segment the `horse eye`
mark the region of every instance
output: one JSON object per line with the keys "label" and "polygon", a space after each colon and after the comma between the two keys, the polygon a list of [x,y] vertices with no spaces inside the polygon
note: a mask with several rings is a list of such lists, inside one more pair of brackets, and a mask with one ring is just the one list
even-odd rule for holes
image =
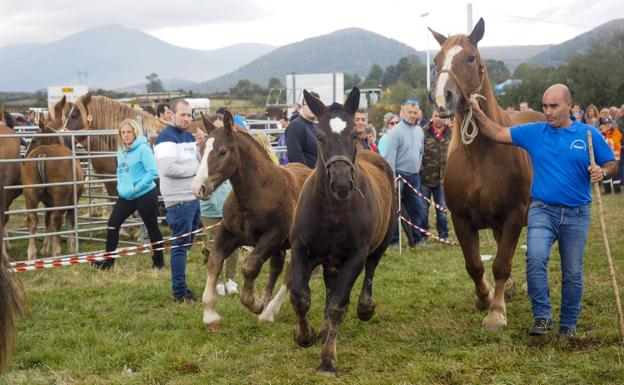
{"label": "horse eye", "polygon": [[323,142],[323,137],[321,135],[317,135],[317,139],[319,142]]}
{"label": "horse eye", "polygon": [[227,151],[226,149],[222,149],[219,151],[219,155],[223,156],[226,155]]}
{"label": "horse eye", "polygon": [[352,139],[357,139],[358,135],[357,134],[353,134],[352,137]]}
{"label": "horse eye", "polygon": [[471,63],[475,61],[476,57],[474,55],[470,55],[469,57],[468,55],[468,62]]}

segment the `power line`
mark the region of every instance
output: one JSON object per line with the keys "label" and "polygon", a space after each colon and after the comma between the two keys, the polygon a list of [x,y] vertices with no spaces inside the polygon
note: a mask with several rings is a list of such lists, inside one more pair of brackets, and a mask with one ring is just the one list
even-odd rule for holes
{"label": "power line", "polygon": [[577,27],[582,28],[593,28],[593,26],[577,24],[570,23],[551,20],[536,18],[520,16],[511,15],[503,14],[497,14],[500,16],[506,17],[514,19],[519,19],[528,21],[532,21],[544,23],[556,24],[560,25]]}

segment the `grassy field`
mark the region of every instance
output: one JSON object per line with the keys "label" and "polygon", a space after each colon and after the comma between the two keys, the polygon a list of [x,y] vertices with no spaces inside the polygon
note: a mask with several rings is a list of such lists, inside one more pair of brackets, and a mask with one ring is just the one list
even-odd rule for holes
{"label": "grassy field", "polygon": [[[29,312],[18,324],[18,345],[8,371],[0,380],[0,384],[322,384],[619,384],[624,382],[623,345],[619,342],[613,301],[596,204],[592,214],[592,228],[585,261],[585,292],[577,340],[565,343],[552,336],[541,339],[527,337],[526,330],[532,320],[528,298],[519,293],[508,305],[508,326],[503,332],[491,333],[481,331],[481,321],[486,313],[475,310],[472,283],[465,271],[459,248],[436,244],[401,254],[392,250],[382,260],[374,283],[378,314],[367,324],[358,320],[354,312],[361,279],[352,294],[352,304],[339,335],[338,350],[338,378],[330,380],[313,372],[319,361],[320,346],[301,349],[293,341],[294,312],[287,302],[273,324],[260,323],[233,297],[219,297],[218,309],[223,318],[222,329],[216,334],[205,334],[201,321],[201,304],[179,305],[171,299],[169,270],[151,271],[149,255],[121,259],[113,272],[98,272],[84,265],[20,274],[28,296]],[[624,196],[608,196],[604,198],[608,232],[620,284],[624,286],[624,244],[623,229]],[[190,254],[188,283],[198,294],[203,290],[206,275],[198,248]],[[559,257],[555,247],[550,265],[551,295],[557,320],[560,297]],[[313,303],[310,315],[317,329],[322,314],[323,290],[322,280],[312,281]],[[516,252],[514,267],[518,290],[524,280],[523,249]],[[493,248],[483,236],[481,253],[492,254]],[[15,243],[16,250],[25,250],[25,243]]]}

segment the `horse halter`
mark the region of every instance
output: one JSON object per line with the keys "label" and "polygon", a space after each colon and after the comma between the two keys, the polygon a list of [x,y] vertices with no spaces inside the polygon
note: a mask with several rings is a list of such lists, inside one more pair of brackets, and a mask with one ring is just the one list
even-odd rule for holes
{"label": "horse halter", "polygon": [[327,175],[329,175],[329,167],[333,164],[339,161],[342,161],[346,163],[350,166],[352,176],[354,175],[355,169],[355,164],[357,152],[357,144],[354,150],[353,159],[343,155],[336,155],[331,157],[326,161],[320,146],[318,148],[318,152],[323,163],[326,171]]}

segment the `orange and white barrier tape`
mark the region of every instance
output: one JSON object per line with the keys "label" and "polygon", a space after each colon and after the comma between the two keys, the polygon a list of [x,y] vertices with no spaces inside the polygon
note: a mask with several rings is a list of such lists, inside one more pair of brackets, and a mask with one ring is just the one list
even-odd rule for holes
{"label": "orange and white barrier tape", "polygon": [[395,180],[399,181],[399,180],[403,182],[408,186],[419,196],[429,203],[435,206],[435,208],[445,213],[449,213],[451,212],[447,208],[440,205],[436,203],[424,195],[420,192],[407,181],[403,176],[400,175],[395,178]]}
{"label": "orange and white barrier tape", "polygon": [[399,219],[416,229],[430,238],[434,239],[442,243],[450,245],[454,245],[458,243],[455,241],[451,241],[447,239],[443,239],[433,234],[426,230],[421,228],[415,224],[411,223],[411,221],[405,217],[403,215],[399,214]]}
{"label": "orange and white barrier tape", "polygon": [[[103,260],[117,258],[128,255],[133,255],[153,252],[159,250],[169,250],[172,248],[181,247],[185,245],[170,246],[156,249],[149,248],[149,247],[179,239],[205,231],[219,225],[220,223],[197,229],[193,231],[173,237],[169,237],[159,241],[147,243],[140,245],[123,248],[108,252],[104,252],[88,255],[64,257],[65,258],[46,258],[27,261],[16,261],[9,263],[13,271],[28,271],[42,269],[52,267],[56,267],[67,266],[76,264]],[[203,242],[194,242],[186,245],[193,245]],[[128,253],[135,250],[139,250],[134,253]]]}

